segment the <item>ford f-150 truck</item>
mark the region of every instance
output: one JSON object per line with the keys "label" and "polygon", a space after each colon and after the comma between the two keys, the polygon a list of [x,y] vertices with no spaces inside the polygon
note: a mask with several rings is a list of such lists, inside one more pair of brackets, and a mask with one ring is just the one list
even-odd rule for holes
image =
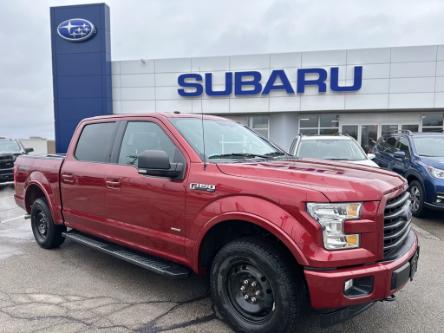
{"label": "ford f-150 truck", "polygon": [[315,160],[299,161],[251,130],[231,120],[210,116],[156,113],[144,115],[117,115],[92,118],[81,121],[74,134],[66,156],[20,156],[15,165],[15,201],[28,212],[36,241],[43,249],[57,248],[67,238],[162,274],[176,278],[188,276],[192,272],[209,276],[211,294],[217,314],[239,332],[295,332],[304,308],[309,307],[320,311],[321,325],[333,324],[361,312],[377,301],[391,300],[416,272],[419,253],[418,239],[411,227],[411,204],[406,179],[394,173],[365,166]]}

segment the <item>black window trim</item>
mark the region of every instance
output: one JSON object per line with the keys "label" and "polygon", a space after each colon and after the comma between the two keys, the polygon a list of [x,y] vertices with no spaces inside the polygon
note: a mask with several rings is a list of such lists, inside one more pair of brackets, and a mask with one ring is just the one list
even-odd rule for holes
{"label": "black window trim", "polygon": [[113,135],[115,138],[117,127],[118,121],[114,120],[108,121],[104,120],[104,121],[91,122],[87,123],[84,124],[81,130],[81,132],[77,139],[77,140],[73,154],[73,159],[76,161],[85,163],[106,164],[112,164],[111,159],[111,157],[115,141],[111,143],[110,147],[108,148],[107,157],[108,155],[108,160],[107,162],[97,161],[91,161],[79,159],[76,155],[78,147],[79,142],[83,133],[83,132],[87,126],[105,123],[113,123],[114,125],[114,131]]}

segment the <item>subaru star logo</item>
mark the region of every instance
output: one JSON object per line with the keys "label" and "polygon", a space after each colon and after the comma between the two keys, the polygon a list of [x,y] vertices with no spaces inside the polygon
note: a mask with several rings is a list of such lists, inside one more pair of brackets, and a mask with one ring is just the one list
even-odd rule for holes
{"label": "subaru star logo", "polygon": [[85,19],[78,18],[74,18],[62,22],[58,25],[57,30],[58,35],[62,38],[68,41],[74,42],[78,42],[87,40],[91,38],[96,32],[95,26],[89,21]]}

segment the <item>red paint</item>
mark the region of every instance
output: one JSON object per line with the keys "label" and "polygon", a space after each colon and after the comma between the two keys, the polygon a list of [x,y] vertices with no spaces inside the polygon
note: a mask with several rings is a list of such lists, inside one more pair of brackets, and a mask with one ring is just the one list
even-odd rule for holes
{"label": "red paint", "polygon": [[[363,166],[321,161],[274,161],[259,163],[209,164],[205,169],[199,156],[169,122],[169,117],[185,117],[181,115],[156,114],[152,115],[113,116],[92,118],[81,122],[74,135],[65,159],[51,158],[19,157],[15,166],[16,202],[29,211],[24,198],[31,185],[38,186],[48,200],[56,222],[141,251],[157,255],[185,265],[200,273],[199,254],[202,241],[209,230],[219,223],[231,220],[241,220],[258,225],[276,236],[291,252],[301,266],[315,268],[334,268],[328,271],[304,270],[313,308],[331,308],[382,299],[392,292],[389,288],[391,271],[409,260],[409,255],[390,263],[377,263],[382,260],[383,212],[387,196],[393,197],[405,189],[406,183],[402,177],[390,172]],[[186,162],[186,176],[180,181],[159,177],[146,177],[139,174],[134,166],[94,163],[77,161],[73,155],[80,132],[86,124],[111,120],[151,120],[162,126],[185,156]],[[358,250],[328,251],[323,248],[320,227],[306,212],[305,205],[307,201],[322,202],[364,202],[361,220],[346,222],[345,231],[361,233],[361,246]],[[364,299],[349,300],[342,295],[344,279],[365,274],[375,274],[375,291]],[[216,192],[190,191],[189,183],[215,184]],[[416,251],[417,243],[409,253]],[[171,228],[181,229],[174,232]]]}

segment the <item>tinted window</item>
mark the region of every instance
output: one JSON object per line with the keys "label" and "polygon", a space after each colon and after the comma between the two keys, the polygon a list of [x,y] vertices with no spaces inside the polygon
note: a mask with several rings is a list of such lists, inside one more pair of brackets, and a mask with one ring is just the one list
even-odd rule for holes
{"label": "tinted window", "polygon": [[397,147],[397,148],[402,151],[403,151],[408,155],[410,154],[409,147],[409,143],[407,138],[403,137],[402,136],[398,142]]}
{"label": "tinted window", "polygon": [[176,162],[183,162],[182,156],[176,147],[164,131],[157,124],[150,122],[129,122],[126,129],[125,134],[123,139],[119,156],[119,164],[137,165],[137,156],[147,150],[160,150],[165,151],[168,155],[171,163]]}
{"label": "tinted window", "polygon": [[396,151],[396,148],[397,138],[392,136],[390,137],[381,137],[378,141],[378,150],[389,153],[392,153]]}
{"label": "tinted window", "polygon": [[79,139],[75,153],[76,158],[81,161],[104,162],[109,162],[112,147],[115,134],[115,122],[107,122],[105,123],[101,123],[86,125],[83,130]]}

